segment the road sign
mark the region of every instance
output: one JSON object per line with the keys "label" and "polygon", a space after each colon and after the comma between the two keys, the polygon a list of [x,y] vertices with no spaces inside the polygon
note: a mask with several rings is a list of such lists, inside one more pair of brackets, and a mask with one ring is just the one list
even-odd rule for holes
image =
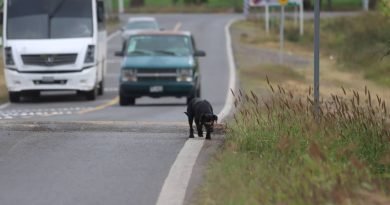
{"label": "road sign", "polygon": [[278,0],[279,4],[282,6],[283,6],[287,5],[289,1],[287,0]]}

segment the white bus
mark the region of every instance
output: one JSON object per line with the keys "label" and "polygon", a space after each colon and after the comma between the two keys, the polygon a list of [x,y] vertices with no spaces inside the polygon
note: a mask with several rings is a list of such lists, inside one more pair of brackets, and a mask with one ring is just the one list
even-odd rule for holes
{"label": "white bus", "polygon": [[38,97],[41,91],[55,91],[72,90],[84,95],[89,100],[95,100],[97,95],[102,95],[104,91],[104,76],[106,72],[106,48],[106,38],[104,5],[103,0],[4,0],[3,11],[3,54],[6,84],[8,89],[10,102],[19,102],[22,95]]}

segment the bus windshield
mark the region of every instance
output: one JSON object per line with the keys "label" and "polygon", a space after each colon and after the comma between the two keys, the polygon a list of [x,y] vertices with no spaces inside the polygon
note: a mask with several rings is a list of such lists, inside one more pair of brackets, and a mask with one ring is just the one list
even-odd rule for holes
{"label": "bus windshield", "polygon": [[6,34],[8,39],[49,39],[72,38],[92,37],[93,33],[93,23],[92,0],[8,0],[7,11],[7,30]]}

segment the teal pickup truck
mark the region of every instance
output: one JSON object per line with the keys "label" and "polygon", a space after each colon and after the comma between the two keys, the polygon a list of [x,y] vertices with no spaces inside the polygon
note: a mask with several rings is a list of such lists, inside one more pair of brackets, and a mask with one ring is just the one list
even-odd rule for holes
{"label": "teal pickup truck", "polygon": [[164,97],[186,97],[188,102],[195,97],[200,97],[201,93],[200,76],[198,65],[198,57],[207,56],[204,51],[197,50],[194,39],[190,32],[180,31],[146,31],[133,34],[128,40],[124,50],[115,53],[116,56],[123,56],[123,62],[121,66],[121,70],[119,90],[119,102],[121,106],[128,105],[134,105],[137,98],[147,96],[155,98]]}

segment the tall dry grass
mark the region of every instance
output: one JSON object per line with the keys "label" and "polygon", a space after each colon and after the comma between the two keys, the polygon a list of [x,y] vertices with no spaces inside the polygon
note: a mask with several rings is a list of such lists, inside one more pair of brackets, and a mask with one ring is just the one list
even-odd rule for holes
{"label": "tall dry grass", "polygon": [[206,184],[202,191],[203,201],[199,204],[333,204],[390,204],[390,136],[390,119],[386,102],[379,96],[372,93],[366,88],[364,93],[341,88],[343,95],[334,95],[321,99],[319,112],[317,116],[313,110],[312,88],[308,88],[306,95],[298,96],[292,91],[277,85],[273,85],[268,81],[269,88],[272,94],[270,98],[263,98],[252,92],[245,92],[241,90],[233,93],[236,99],[235,104],[238,110],[233,121],[228,126],[228,137],[224,147],[224,151],[218,156],[209,171]]}

